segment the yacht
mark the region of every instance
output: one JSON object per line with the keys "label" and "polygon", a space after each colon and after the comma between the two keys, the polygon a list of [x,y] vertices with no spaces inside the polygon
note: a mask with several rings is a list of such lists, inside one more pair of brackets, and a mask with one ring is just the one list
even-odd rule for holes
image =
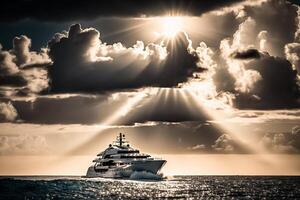
{"label": "yacht", "polygon": [[92,161],[95,163],[89,167],[87,171],[86,177],[92,178],[93,177],[116,178],[128,178],[135,172],[147,172],[152,174],[157,175],[166,162],[166,160],[151,157],[149,154],[142,153],[137,149],[134,148],[129,145],[128,141],[125,140],[125,134],[120,133],[116,140],[111,144],[109,144],[109,147],[102,152],[98,154],[96,158]]}

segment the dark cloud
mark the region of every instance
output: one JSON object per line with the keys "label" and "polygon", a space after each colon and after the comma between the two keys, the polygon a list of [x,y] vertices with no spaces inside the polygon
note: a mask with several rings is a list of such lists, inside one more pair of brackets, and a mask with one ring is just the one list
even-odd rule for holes
{"label": "dark cloud", "polygon": [[[27,123],[48,124],[93,124],[108,123],[112,125],[133,125],[136,123],[147,123],[148,121],[157,122],[171,122],[192,121],[205,122],[210,119],[206,113],[199,109],[190,109],[197,107],[197,102],[191,98],[187,92],[180,92],[179,89],[170,89],[162,88],[152,94],[145,94],[143,98],[131,107],[126,107],[127,103],[129,103],[141,92],[132,92],[96,95],[67,95],[63,98],[52,96],[42,96],[32,101],[16,100],[12,102],[15,107],[18,111],[20,119]],[[114,120],[106,122],[106,120],[115,115],[117,116]],[[188,104],[185,100],[187,98],[190,99]],[[120,114],[120,110],[124,110]]]}
{"label": "dark cloud", "polygon": [[0,7],[0,17],[1,21],[12,21],[29,18],[45,21],[60,21],[64,20],[68,21],[90,19],[94,19],[102,16],[122,16],[139,17],[143,15],[151,16],[164,15],[169,12],[178,12],[189,15],[200,15],[205,12],[228,5],[242,1],[240,0],[232,0],[228,1],[216,0],[207,1],[187,0],[158,0],[154,1],[140,0],[114,0],[104,1],[92,0],[75,2],[70,0],[49,0],[43,1],[33,0],[29,1],[25,0],[5,0]]}
{"label": "dark cloud", "polygon": [[90,96],[77,95],[63,98],[49,97],[41,97],[32,102],[30,101],[25,101],[21,100],[12,102],[15,107],[18,111],[20,119],[27,123],[46,124],[93,124],[98,123],[104,119],[113,110],[120,106],[121,102],[108,102],[108,96],[96,96],[98,97]]}
{"label": "dark cloud", "polygon": [[196,65],[198,58],[196,54],[190,50],[191,42],[184,33],[179,33],[176,41],[165,41],[167,46],[150,43],[145,47],[143,42],[139,41],[132,47],[128,48],[124,47],[121,43],[116,43],[112,45],[108,45],[100,41],[100,34],[97,30],[92,28],[82,30],[79,24],[71,25],[68,35],[58,34],[49,42],[49,54],[54,64],[49,69],[49,73],[51,80],[51,90],[55,92],[100,92],[110,90],[134,88],[138,88],[146,86],[171,87],[177,86],[179,83],[186,82],[188,78],[192,77],[194,72],[198,72],[204,70]]}
{"label": "dark cloud", "polygon": [[256,49],[248,49],[244,51],[238,51],[231,54],[232,57],[236,59],[255,59],[260,58],[261,55],[260,54],[258,50]]}
{"label": "dark cloud", "polygon": [[241,107],[247,107],[247,103],[249,107],[264,108],[287,108],[298,107],[300,106],[299,102],[300,94],[299,86],[297,83],[297,71],[293,69],[291,63],[285,59],[278,57],[274,57],[266,54],[260,59],[254,60],[246,64],[246,69],[256,70],[260,75],[262,79],[255,82],[251,91],[252,94],[258,96],[258,99],[252,103],[248,102],[243,102],[238,105]]}
{"label": "dark cloud", "polygon": [[18,73],[17,74],[9,75],[0,75],[0,85],[3,86],[22,87],[26,86],[28,82],[27,81],[23,76]]}
{"label": "dark cloud", "polygon": [[[122,119],[118,122],[121,124],[133,124],[137,122],[144,123],[149,121],[168,122],[175,122],[192,121],[205,122],[210,119],[209,115],[205,113],[205,111],[198,107],[199,102],[192,98],[190,93],[185,91],[180,91],[180,89],[169,89],[164,88],[160,89],[159,88],[157,93],[150,96],[138,105],[137,104],[137,109],[134,109],[126,115],[126,120]],[[189,99],[188,104],[185,99]],[[190,109],[194,107],[194,110]]]}
{"label": "dark cloud", "polygon": [[[269,109],[290,108],[300,107],[299,99],[300,97],[300,91],[297,76],[297,71],[294,70],[290,62],[284,58],[271,56],[267,53],[260,52],[257,50],[252,49],[255,53],[260,55],[260,57],[249,61],[241,59],[235,63],[241,70],[244,74],[236,73],[225,67],[218,67],[213,77],[218,91],[228,92],[234,95],[234,105],[239,108]],[[241,52],[236,52],[235,55],[242,55],[242,57],[249,57],[249,55],[243,55],[248,50]]]}

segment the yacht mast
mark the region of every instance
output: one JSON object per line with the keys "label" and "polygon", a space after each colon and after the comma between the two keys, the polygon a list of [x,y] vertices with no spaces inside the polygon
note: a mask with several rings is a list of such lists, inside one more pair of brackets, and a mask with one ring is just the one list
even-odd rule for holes
{"label": "yacht mast", "polygon": [[120,146],[122,146],[123,140],[122,141],[123,137],[122,133],[119,133],[119,142]]}

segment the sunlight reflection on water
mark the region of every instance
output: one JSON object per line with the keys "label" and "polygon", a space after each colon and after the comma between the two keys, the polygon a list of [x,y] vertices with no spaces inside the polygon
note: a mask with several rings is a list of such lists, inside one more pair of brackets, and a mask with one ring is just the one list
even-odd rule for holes
{"label": "sunlight reflection on water", "polygon": [[178,199],[205,199],[209,198],[218,199],[237,199],[261,199],[265,198],[272,199],[281,199],[285,198],[292,199],[300,199],[300,177],[284,177],[238,176],[177,176],[170,179],[159,181],[118,180],[98,178],[91,179],[76,177],[30,177],[4,178],[0,179],[0,199],[6,199],[10,198],[17,199],[54,199],[69,198],[78,199],[85,198],[124,199],[155,199],[159,198]]}

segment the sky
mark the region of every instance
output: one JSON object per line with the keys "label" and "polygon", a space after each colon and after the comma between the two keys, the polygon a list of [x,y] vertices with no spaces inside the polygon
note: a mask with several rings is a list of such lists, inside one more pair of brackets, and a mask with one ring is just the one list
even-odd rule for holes
{"label": "sky", "polygon": [[93,158],[110,144],[121,131],[132,145],[145,152],[167,159],[163,172],[168,175],[180,174],[287,175],[300,175],[300,11],[299,2],[282,0],[237,0],[223,1],[165,0],[151,1],[110,0],[109,4],[99,1],[72,2],[68,0],[54,1],[4,1],[0,7],[0,175],[84,175]]}

